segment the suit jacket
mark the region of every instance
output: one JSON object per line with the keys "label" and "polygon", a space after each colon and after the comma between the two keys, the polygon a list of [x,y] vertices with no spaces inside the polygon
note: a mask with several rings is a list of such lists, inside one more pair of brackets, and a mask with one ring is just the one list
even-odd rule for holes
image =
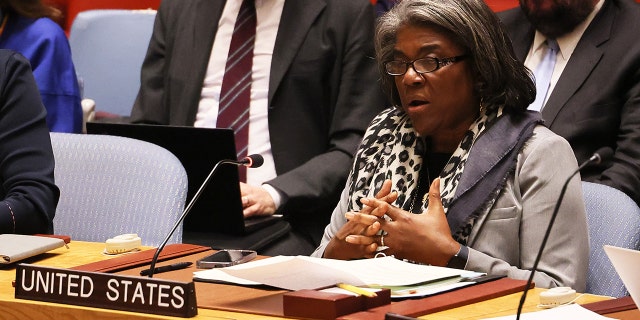
{"label": "suit jacket", "polygon": [[[640,5],[630,0],[606,0],[600,11],[585,31],[542,111],[543,118],[550,129],[568,140],[572,147],[579,163],[589,159],[594,151],[603,146],[610,146],[614,151],[613,159],[602,164],[589,166],[581,171],[583,180],[601,183],[622,190],[640,204],[640,44],[635,30],[640,30]],[[524,62],[536,32],[519,7],[499,14],[512,40],[515,53]]]}
{"label": "suit jacket", "polygon": [[[543,126],[536,126],[533,134],[519,153],[514,173],[506,180],[498,197],[488,211],[478,217],[468,239],[469,254],[465,269],[497,275],[504,275],[516,279],[528,279],[532,267],[565,179],[558,179],[564,172],[577,170],[577,164],[570,147],[566,141]],[[537,286],[544,287],[569,286],[579,291],[585,291],[589,252],[588,235],[585,208],[579,179],[575,176],[569,184],[547,243],[545,253],[539,263],[534,279]],[[330,225],[327,226],[320,247],[311,255],[322,257],[328,243],[346,222],[344,214],[348,210],[349,190],[345,187],[340,201],[332,216]],[[468,186],[461,181],[457,188],[462,191]],[[549,167],[551,160],[556,165]]]}
{"label": "suit jacket", "polygon": [[38,88],[34,79],[29,61],[22,55],[13,51],[2,49],[0,55],[0,233],[15,233],[28,234],[53,232],[53,220],[59,196],[59,190],[54,183],[54,158],[48,129],[46,123],[46,112],[38,93]]}
{"label": "suit jacket", "polygon": [[[267,182],[286,195],[287,200],[280,209],[291,222],[293,227],[313,236],[317,242],[343,187],[356,149],[369,122],[384,106],[385,101],[377,81],[378,75],[373,56],[373,33],[375,14],[372,6],[367,0],[286,0],[273,52],[269,89],[268,115],[270,140],[278,177]],[[147,55],[143,64],[141,88],[132,112],[132,121],[139,122],[190,126],[194,124],[204,78],[219,20],[225,4],[225,0],[164,0],[160,5]]]}

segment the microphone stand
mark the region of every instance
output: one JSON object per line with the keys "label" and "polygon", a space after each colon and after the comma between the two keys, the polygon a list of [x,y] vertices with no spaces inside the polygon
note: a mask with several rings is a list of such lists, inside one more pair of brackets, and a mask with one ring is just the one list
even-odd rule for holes
{"label": "microphone stand", "polygon": [[592,163],[599,163],[612,156],[613,152],[611,148],[603,147],[597,151],[588,159],[581,164],[565,181],[557,201],[542,242],[536,258],[532,267],[531,272],[518,305],[516,320],[519,320],[522,309],[529,289],[533,281],[533,278],[547,241],[558,212],[569,182],[572,178],[586,166]]}
{"label": "microphone stand", "polygon": [[[245,165],[246,163],[245,159],[240,161],[230,160],[222,160],[217,162],[195,194],[184,210],[177,222],[176,222],[167,236],[163,241],[156,251],[151,261],[149,271],[148,277],[152,278],[155,270],[155,266],[158,259],[160,253],[164,248],[172,235],[179,226],[183,221],[192,208],[196,201],[200,196],[205,187],[207,186],[211,179],[211,178],[217,170],[220,165],[225,164]],[[251,166],[250,162],[248,166]]]}
{"label": "microphone stand", "polygon": [[541,258],[542,253],[550,234],[551,229],[553,225],[559,209],[561,203],[565,193],[569,182],[586,164],[590,163],[590,161],[587,161],[571,174],[564,184],[553,212],[542,242],[533,266],[530,275],[526,284],[518,306],[516,320],[520,320],[520,315],[530,286],[531,286],[536,269]]}

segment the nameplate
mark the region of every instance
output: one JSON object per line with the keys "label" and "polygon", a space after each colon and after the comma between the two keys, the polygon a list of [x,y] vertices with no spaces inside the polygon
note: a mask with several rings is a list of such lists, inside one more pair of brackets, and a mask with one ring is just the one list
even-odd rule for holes
{"label": "nameplate", "polygon": [[194,282],[179,282],[171,280],[72,270],[39,266],[27,264],[18,264],[16,271],[15,298],[75,305],[120,310],[183,317],[192,317],[197,315],[197,306]]}

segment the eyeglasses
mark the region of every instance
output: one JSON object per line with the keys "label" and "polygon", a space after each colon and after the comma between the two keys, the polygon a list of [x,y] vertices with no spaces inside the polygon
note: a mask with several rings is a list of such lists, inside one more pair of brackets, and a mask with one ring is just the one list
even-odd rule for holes
{"label": "eyeglasses", "polygon": [[405,74],[410,66],[419,74],[434,72],[444,66],[463,60],[467,56],[461,55],[447,58],[441,58],[429,57],[417,59],[410,62],[399,61],[395,60],[384,63],[386,73],[393,76],[400,76]]}

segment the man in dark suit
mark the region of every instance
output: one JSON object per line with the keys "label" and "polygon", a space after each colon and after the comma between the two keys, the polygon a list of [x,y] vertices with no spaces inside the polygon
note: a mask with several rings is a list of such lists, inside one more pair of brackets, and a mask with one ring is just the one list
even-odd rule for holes
{"label": "man in dark suit", "polygon": [[579,163],[585,162],[599,147],[608,146],[614,150],[613,160],[597,165],[593,165],[582,170],[582,179],[608,185],[621,190],[640,204],[640,42],[636,33],[640,28],[640,6],[631,0],[570,0],[561,5],[553,1],[520,0],[520,8],[498,13],[510,35],[516,55],[533,71],[537,46],[549,38],[555,38],[560,48],[546,101],[541,112],[547,126],[570,142]]}
{"label": "man in dark suit", "polygon": [[[249,184],[241,184],[245,216],[282,213],[292,226],[293,233],[287,240],[288,244],[266,253],[271,254],[309,254],[317,246],[347,177],[354,153],[368,124],[386,103],[377,81],[378,75],[373,58],[373,33],[375,14],[372,6],[368,0],[255,0],[257,16],[256,53],[251,89],[251,127],[256,123],[265,130],[250,134],[249,153],[253,153],[250,139],[267,138],[258,152],[266,155],[265,166],[274,172],[262,175],[263,181],[252,184],[248,173]],[[214,92],[222,77],[217,73],[225,64],[217,60],[217,53],[226,53],[233,23],[242,1],[178,0],[164,0],[160,5],[147,55],[142,68],[141,88],[132,112],[132,122],[193,126],[216,126],[206,121],[209,101],[220,99]],[[262,123],[254,118],[255,105],[259,105],[257,118],[262,117]]]}

